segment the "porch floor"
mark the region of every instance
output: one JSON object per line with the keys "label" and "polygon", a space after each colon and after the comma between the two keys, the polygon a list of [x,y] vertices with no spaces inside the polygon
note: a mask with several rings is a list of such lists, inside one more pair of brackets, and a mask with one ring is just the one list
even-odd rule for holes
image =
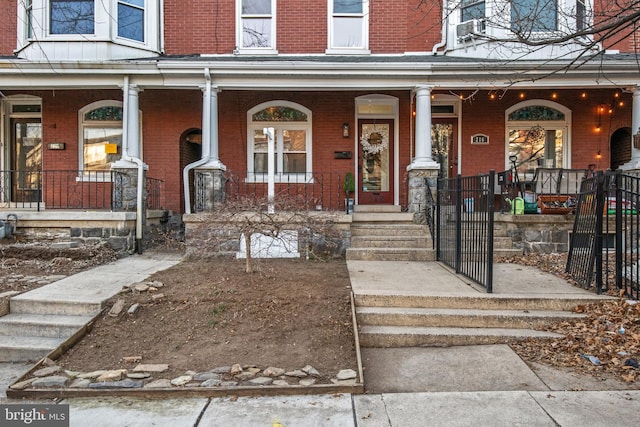
{"label": "porch floor", "polygon": [[594,292],[579,288],[552,274],[544,272],[534,267],[507,263],[495,263],[493,273],[493,293],[489,294],[481,287],[462,275],[458,275],[447,267],[438,262],[372,261],[356,261],[348,260],[347,265],[353,291],[355,295],[405,296],[447,296],[481,298],[503,298],[507,297],[524,298],[550,298],[588,300],[597,301],[608,297],[596,295]]}

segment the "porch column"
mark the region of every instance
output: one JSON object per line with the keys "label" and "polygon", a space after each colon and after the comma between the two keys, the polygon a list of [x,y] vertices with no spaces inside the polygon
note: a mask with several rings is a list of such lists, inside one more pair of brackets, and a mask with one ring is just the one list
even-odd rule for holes
{"label": "porch column", "polygon": [[435,186],[440,166],[432,157],[431,122],[431,87],[427,86],[417,86],[415,92],[415,106],[416,110],[415,129],[415,156],[407,167],[409,176],[408,187],[408,207],[409,211],[414,213],[414,221],[419,222],[424,222],[424,210],[426,206],[426,192],[429,186],[435,193]]}
{"label": "porch column", "polygon": [[632,103],[632,112],[631,137],[629,143],[631,146],[631,160],[628,162],[620,166],[620,169],[625,170],[640,170],[640,149],[634,148],[633,145],[633,135],[640,133],[640,86],[636,86],[633,88]]}
{"label": "porch column", "polygon": [[202,153],[201,160],[205,163],[194,168],[195,178],[195,212],[201,212],[205,211],[209,212],[213,210],[215,206],[224,200],[224,179],[223,174],[227,167],[219,160],[218,106],[218,87],[212,87],[210,80],[207,80],[206,85],[202,88],[203,96],[202,139]]}

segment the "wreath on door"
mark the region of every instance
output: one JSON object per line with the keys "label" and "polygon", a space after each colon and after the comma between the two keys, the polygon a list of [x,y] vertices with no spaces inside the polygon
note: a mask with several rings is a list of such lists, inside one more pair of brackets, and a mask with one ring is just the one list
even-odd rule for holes
{"label": "wreath on door", "polygon": [[386,130],[373,128],[375,129],[368,132],[363,133],[360,141],[363,151],[364,152],[370,154],[377,154],[383,151],[388,148],[389,138]]}

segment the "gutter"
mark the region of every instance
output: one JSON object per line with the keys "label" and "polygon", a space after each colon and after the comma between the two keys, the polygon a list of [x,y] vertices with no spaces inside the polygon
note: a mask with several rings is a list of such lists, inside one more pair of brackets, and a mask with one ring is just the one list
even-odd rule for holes
{"label": "gutter", "polygon": [[211,78],[209,68],[204,68],[205,88],[205,101],[203,105],[202,136],[202,152],[201,159],[186,166],[183,171],[183,184],[185,203],[185,214],[191,214],[191,200],[189,188],[189,172],[195,168],[204,165],[209,161],[210,153],[210,123],[209,118],[211,105],[210,101],[211,95]]}
{"label": "gutter", "polygon": [[[435,56],[439,54],[445,55],[447,51],[446,45],[447,45],[448,20],[448,13],[446,12],[448,8],[448,1],[443,2],[442,19],[442,30],[441,41],[433,46],[432,51],[432,55]],[[438,52],[438,49],[445,47],[441,52]]]}
{"label": "gutter", "polygon": [[123,150],[122,157],[124,161],[128,161],[136,164],[138,171],[137,179],[136,212],[136,248],[138,254],[142,254],[143,222],[143,210],[142,206],[143,200],[143,187],[144,183],[143,174],[145,165],[141,159],[128,156],[129,142],[128,116],[129,111],[128,93],[129,87],[129,76],[125,76],[124,79],[124,87],[123,87],[125,96],[123,101],[124,109],[127,113],[123,119],[125,122],[123,127],[128,131],[124,133],[125,145],[128,150]]}

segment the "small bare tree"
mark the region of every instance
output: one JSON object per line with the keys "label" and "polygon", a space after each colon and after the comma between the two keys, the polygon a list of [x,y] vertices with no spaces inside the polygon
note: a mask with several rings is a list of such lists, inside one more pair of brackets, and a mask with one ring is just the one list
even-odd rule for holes
{"label": "small bare tree", "polygon": [[[307,256],[311,253],[316,255],[320,252],[327,253],[340,251],[342,246],[342,231],[335,221],[339,216],[337,212],[311,210],[303,197],[286,194],[279,194],[272,200],[254,195],[236,197],[218,206],[214,212],[201,215],[200,226],[217,251],[224,252],[225,247],[237,247],[230,241],[238,242],[240,238],[244,239],[244,256],[246,260],[246,273],[254,272],[254,260],[258,254],[254,253],[256,249],[252,242],[252,236],[262,238],[263,250],[267,251],[298,250],[300,240]],[[295,232],[298,238],[291,238]]]}

